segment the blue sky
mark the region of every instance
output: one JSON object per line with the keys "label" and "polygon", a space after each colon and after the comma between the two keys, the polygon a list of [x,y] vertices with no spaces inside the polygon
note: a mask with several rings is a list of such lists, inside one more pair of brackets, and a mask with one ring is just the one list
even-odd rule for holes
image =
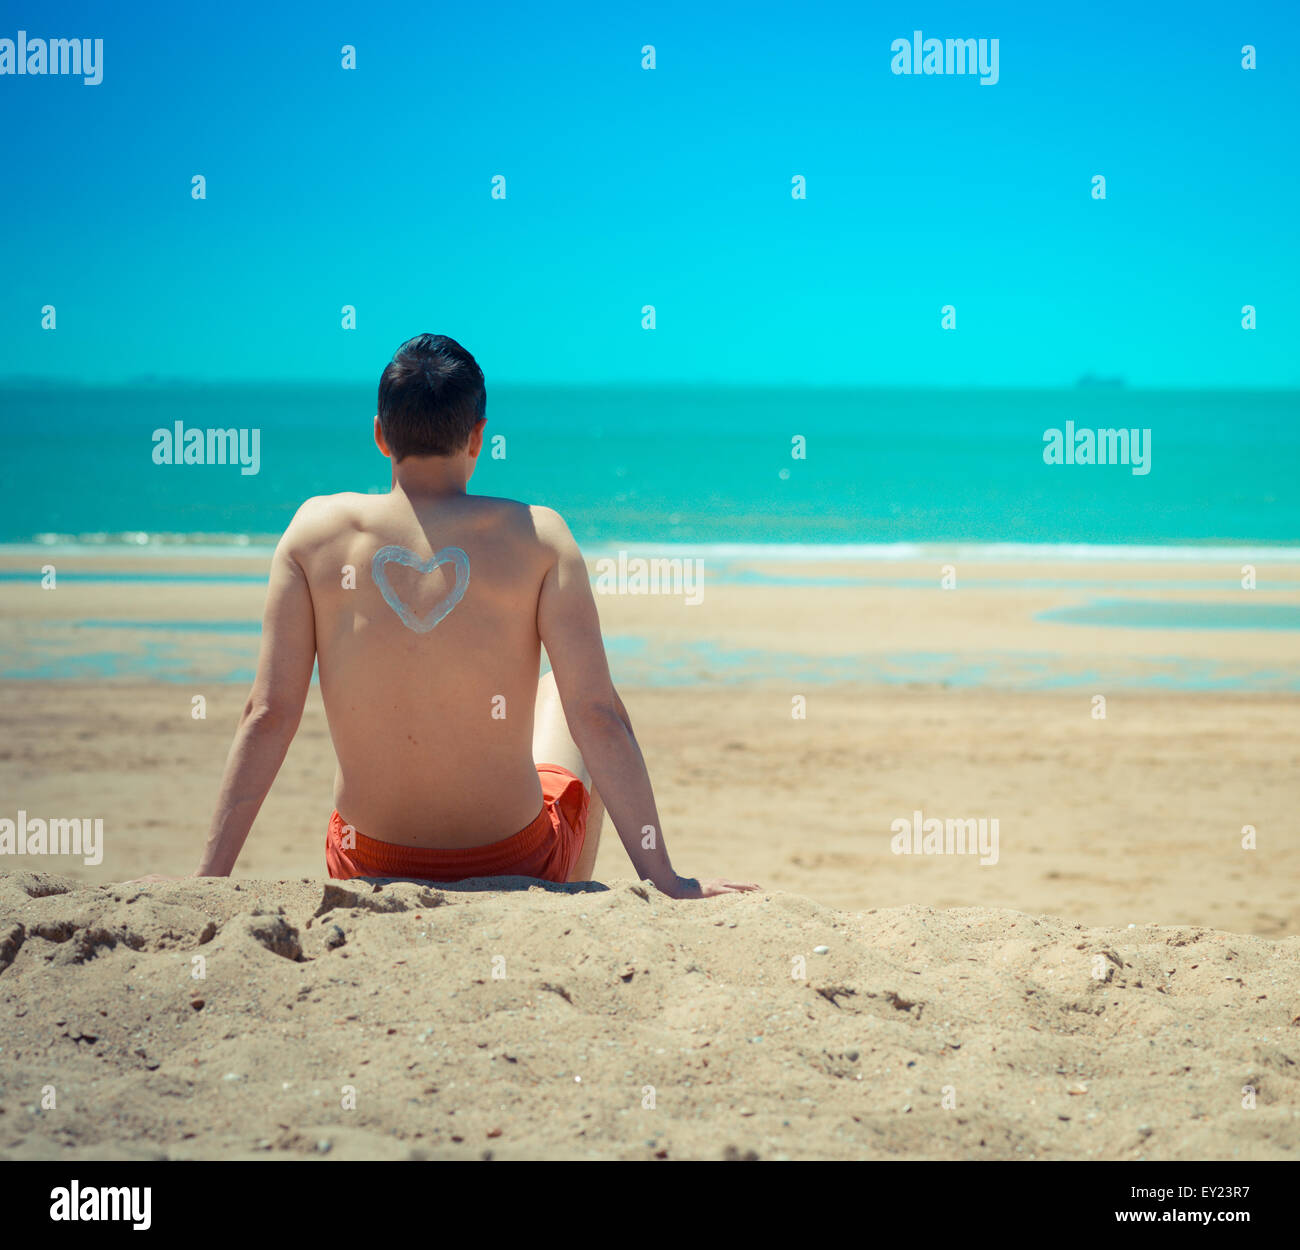
{"label": "blue sky", "polygon": [[[6,153],[0,177],[0,374],[111,382],[147,375],[210,379],[374,379],[399,341],[422,330],[453,334],[477,354],[492,383],[679,382],[982,386],[1068,385],[1089,370],[1148,386],[1299,386],[1300,20],[1293,4],[1092,5],[1076,14],[1040,4],[530,4],[431,6],[228,4],[210,12],[3,1],[0,37],[103,37],[104,82],[0,75]],[[890,43],[919,29],[937,38],[999,38],[1000,80],[892,75]],[[1259,68],[1239,67],[1244,43],[1258,46]],[[1241,330],[1240,307],[1258,307],[1258,329]],[[357,46],[357,70],[340,69],[342,45]],[[957,307],[957,330],[940,330],[942,305]],[[807,200],[791,200],[791,175],[807,177]],[[1089,197],[1092,175],[1107,177],[1106,202]],[[58,330],[40,329],[44,304],[57,307]],[[207,201],[190,198],[194,173],[207,177]],[[340,328],[342,305],[357,307],[357,329]],[[656,46],[657,69],[640,68],[642,45]],[[656,306],[657,329],[641,329],[642,305]],[[489,196],[496,174],[507,177],[507,199]]]}

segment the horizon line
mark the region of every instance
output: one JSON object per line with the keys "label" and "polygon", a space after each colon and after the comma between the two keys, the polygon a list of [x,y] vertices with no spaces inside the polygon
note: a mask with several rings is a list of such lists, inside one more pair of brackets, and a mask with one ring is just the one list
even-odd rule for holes
{"label": "horizon line", "polygon": [[[1300,392],[1300,381],[1253,384],[1213,383],[1130,383],[1122,379],[1093,379],[1096,375],[1085,375],[1073,382],[1047,383],[1009,383],[851,382],[783,381],[756,382],[721,379],[584,380],[578,381],[488,380],[488,389],[573,391],[578,390],[665,390],[698,389],[752,391],[804,391],[847,392],[874,391],[1007,392],[1202,393],[1209,392],[1250,393]],[[296,378],[276,377],[208,378],[188,376],[143,375],[111,381],[32,374],[0,375],[0,388],[62,387],[91,390],[139,389],[179,387],[330,389],[364,386],[374,390],[378,380],[363,382],[340,378]]]}

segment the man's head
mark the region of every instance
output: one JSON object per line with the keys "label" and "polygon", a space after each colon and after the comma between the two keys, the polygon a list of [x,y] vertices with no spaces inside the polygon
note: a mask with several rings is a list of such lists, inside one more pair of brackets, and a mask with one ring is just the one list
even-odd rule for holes
{"label": "man's head", "polygon": [[451,456],[466,450],[485,418],[486,396],[483,374],[472,355],[448,336],[425,333],[403,342],[382,374],[379,382],[377,420],[385,448],[396,463],[409,456]]}

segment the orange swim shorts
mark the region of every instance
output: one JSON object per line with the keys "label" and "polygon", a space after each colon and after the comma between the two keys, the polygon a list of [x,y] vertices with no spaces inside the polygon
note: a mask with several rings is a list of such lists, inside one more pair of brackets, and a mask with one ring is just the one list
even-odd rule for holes
{"label": "orange swim shorts", "polygon": [[406,847],[369,838],[347,825],[336,810],[331,816],[326,839],[327,874],[336,880],[363,877],[415,878],[435,882],[453,882],[475,877],[518,875],[556,882],[567,881],[583,849],[590,796],[580,779],[565,768],[549,764],[536,765],[543,793],[543,806],[536,819],[519,832],[503,840],[478,847],[455,849]]}

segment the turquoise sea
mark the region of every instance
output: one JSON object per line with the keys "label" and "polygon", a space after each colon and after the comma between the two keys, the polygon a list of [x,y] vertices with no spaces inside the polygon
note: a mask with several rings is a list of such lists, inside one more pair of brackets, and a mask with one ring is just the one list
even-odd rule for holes
{"label": "turquoise sea", "polygon": [[[967,584],[1083,592],[1039,619],[1066,625],[1185,630],[1300,630],[1300,585],[1272,571],[1267,587],[1296,595],[1294,602],[1222,602],[1223,583],[1198,574],[1125,581],[1121,598],[1096,567],[1098,558],[1222,562],[1235,579],[1240,562],[1300,561],[1300,392],[1144,392],[1105,387],[1044,391],[501,388],[489,391],[488,436],[504,436],[504,458],[484,454],[472,489],[548,504],[561,511],[591,556],[622,547],[706,558],[710,584],[903,586],[940,595],[937,582],[890,566],[906,556],[1051,558],[1053,573],[988,574]],[[0,464],[0,551],[22,558],[0,574],[0,587],[34,579],[45,555],[91,549],[110,557],[90,570],[60,569],[60,582],[135,582],[141,585],[262,582],[260,561],[246,573],[212,568],[211,555],[264,554],[307,495],[388,488],[388,465],[370,441],[374,398],[369,388],[152,384],[127,388],[0,387],[6,453]],[[1049,653],[802,655],[748,652],[712,637],[666,647],[632,635],[607,639],[617,681],[663,685],[742,682],[777,669],[810,684],[845,682],[1060,689],[1110,683],[1144,688],[1292,692],[1300,690],[1300,666],[1210,662],[1173,654],[1134,666],[1113,657],[1081,671]],[[251,681],[260,622],[87,619],[0,643],[0,678]],[[258,430],[259,472],[244,475],[236,465],[160,465],[153,462],[153,432],[183,428]],[[1046,464],[1043,433],[1072,428],[1149,430],[1149,473],[1134,473],[1131,465]],[[158,573],[131,558],[160,550],[191,557],[190,567]]]}
{"label": "turquoise sea", "polygon": [[[1027,544],[1186,547],[1288,546],[1300,540],[1300,391],[1138,391],[1100,386],[1061,390],[801,390],[651,387],[610,389],[500,387],[489,389],[488,435],[504,435],[504,459],[482,458],[472,489],[555,506],[584,544],[676,542],[695,546],[781,544],[816,550],[845,543],[885,552],[897,544]],[[0,542],[259,545],[274,541],[305,496],[341,490],[387,490],[389,467],[371,443],[374,387],[152,384],[121,388],[9,386],[0,389],[4,452],[0,462]],[[154,430],[188,428],[259,430],[260,466],[255,476],[230,465],[157,465],[152,460]],[[1126,465],[1044,464],[1044,431],[1074,428],[1150,430],[1150,472],[1137,475]],[[804,459],[791,456],[798,437],[807,445]]]}

